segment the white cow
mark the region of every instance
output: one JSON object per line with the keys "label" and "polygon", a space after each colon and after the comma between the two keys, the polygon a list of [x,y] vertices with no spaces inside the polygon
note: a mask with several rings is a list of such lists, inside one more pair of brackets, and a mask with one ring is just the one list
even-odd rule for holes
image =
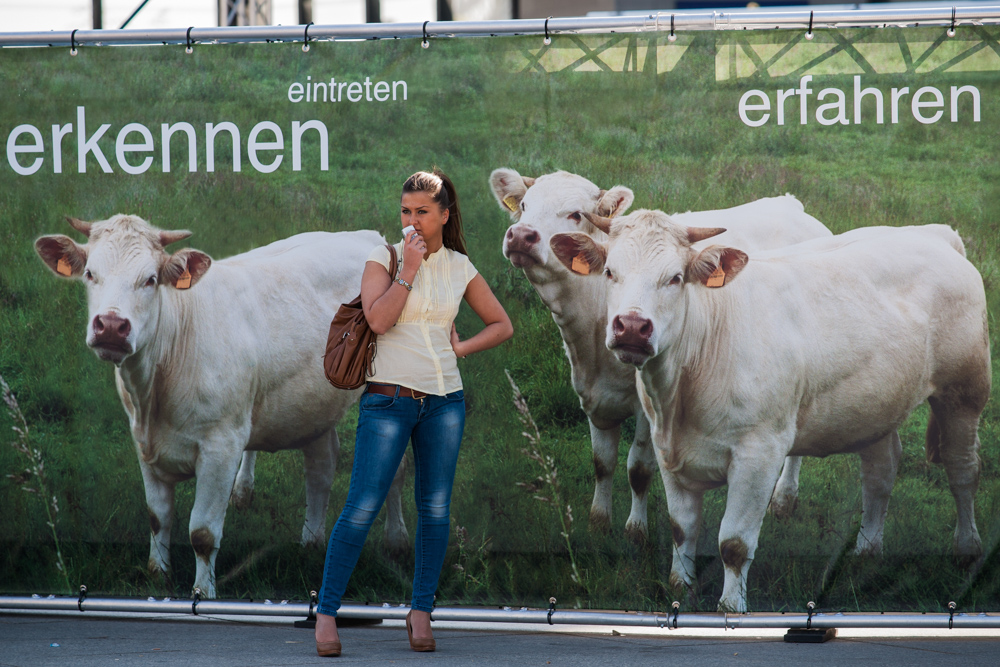
{"label": "white cow", "polygon": [[[105,221],[92,223],[69,219],[72,226],[90,239],[84,246],[63,235],[41,236],[34,244],[39,255],[54,274],[86,283],[89,312],[87,343],[101,359],[115,364],[116,387],[129,418],[144,483],[151,528],[149,570],[156,574],[170,571],[169,550],[175,484],[196,477],[195,499],[190,518],[190,540],[196,556],[196,583],[203,597],[215,597],[215,566],[227,505],[239,470],[235,499],[246,501],[252,488],[254,451],[303,450],[307,495],[302,544],[325,545],[325,517],[340,446],[335,426],[359,394],[332,388],[323,376],[322,355],[330,321],[339,304],[357,296],[364,264],[371,249],[385,240],[373,231],[301,234],[215,263],[206,253],[188,247],[168,255],[163,247],[190,236],[188,231],[161,231],[136,216],[117,215]],[[408,542],[400,506],[401,469],[388,502],[387,542],[396,549]]]}
{"label": "white cow", "polygon": [[[629,451],[628,473],[632,496],[631,512],[626,523],[626,533],[636,540],[647,536],[647,492],[655,469],[648,425],[637,396],[634,368],[619,363],[605,345],[606,283],[585,279],[568,270],[549,252],[549,239],[556,233],[582,231],[603,238],[604,234],[582,217],[582,212],[612,217],[622,214],[633,203],[633,191],[620,185],[605,191],[581,176],[562,171],[534,178],[524,177],[512,169],[501,168],[491,173],[491,188],[500,206],[509,212],[513,221],[503,240],[503,253],[515,267],[521,267],[558,325],[571,366],[571,380],[590,425],[596,482],[590,514],[591,525],[605,530],[611,525],[612,476],[616,467],[621,424],[630,416],[636,417],[636,434]],[[682,213],[675,218],[693,226],[727,226],[725,241],[755,252],[832,234],[822,223],[805,213],[802,204],[790,195],[760,200],[731,209]],[[789,514],[796,501],[800,459],[793,457],[788,463],[775,490],[772,508],[779,515]]]}
{"label": "white cow", "polygon": [[[881,526],[901,452],[896,429],[915,407],[927,399],[932,410],[925,438],[929,460],[943,462],[958,511],[953,544],[957,555],[969,560],[981,557],[982,549],[972,510],[979,472],[977,423],[990,394],[991,370],[985,293],[979,272],[963,257],[961,240],[944,226],[855,231],[748,258],[742,250],[717,244],[698,251],[691,245],[722,230],[686,227],[660,211],[638,211],[617,220],[590,219],[611,235],[604,242],[579,233],[557,235],[550,241],[557,256],[569,266],[576,259],[609,284],[606,343],[622,362],[640,368],[641,396],[651,427],[675,536],[671,584],[694,586],[694,559],[704,491],[728,483],[727,503],[718,539],[725,575],[719,609],[746,612],[746,580],[771,492],[785,456],[859,453],[865,515],[859,538],[881,542]],[[878,535],[864,534],[878,524]]]}

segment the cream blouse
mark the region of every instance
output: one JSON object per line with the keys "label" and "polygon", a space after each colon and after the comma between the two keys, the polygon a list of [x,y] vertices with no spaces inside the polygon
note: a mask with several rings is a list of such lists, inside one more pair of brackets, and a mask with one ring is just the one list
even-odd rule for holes
{"label": "cream blouse", "polygon": [[[374,363],[375,372],[367,379],[372,382],[396,384],[429,394],[442,395],[462,390],[462,383],[450,338],[451,328],[468,284],[478,274],[468,257],[456,251],[443,247],[423,261],[413,281],[413,285],[397,323],[387,332],[377,337],[377,351]],[[388,271],[390,262],[389,250],[381,244],[371,252],[367,261],[378,263]],[[401,265],[403,241],[394,246]]]}

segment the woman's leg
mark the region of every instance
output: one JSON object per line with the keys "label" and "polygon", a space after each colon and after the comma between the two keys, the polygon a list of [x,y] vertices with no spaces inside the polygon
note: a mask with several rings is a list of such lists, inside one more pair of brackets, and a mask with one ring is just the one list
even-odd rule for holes
{"label": "woman's leg", "polygon": [[413,433],[415,468],[415,496],[418,514],[416,538],[416,560],[412,599],[414,636],[422,636],[424,615],[415,612],[431,612],[447,546],[450,527],[450,501],[458,454],[465,422],[464,393],[457,392],[446,396],[428,396]]}
{"label": "woman's leg", "polygon": [[398,398],[367,393],[362,395],[357,431],[354,460],[348,497],[329,540],[322,586],[319,595],[318,613],[335,617],[350,576],[356,564],[370,528],[384,502],[417,418],[419,402],[412,399]]}

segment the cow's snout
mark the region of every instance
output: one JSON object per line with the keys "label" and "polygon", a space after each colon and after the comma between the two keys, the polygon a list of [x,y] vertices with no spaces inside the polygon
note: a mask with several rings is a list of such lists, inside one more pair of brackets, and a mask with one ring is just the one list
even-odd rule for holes
{"label": "cow's snout", "polygon": [[93,335],[91,345],[101,359],[118,363],[126,356],[132,352],[132,347],[129,338],[132,329],[130,321],[113,313],[105,313],[94,317],[92,324]]}
{"label": "cow's snout", "polygon": [[504,254],[515,267],[522,268],[541,262],[539,252],[541,237],[538,231],[526,225],[514,225],[507,230],[504,241]]}
{"label": "cow's snout", "polygon": [[609,347],[623,363],[641,365],[653,354],[651,339],[654,329],[652,321],[638,314],[629,312],[621,315],[616,315],[611,321],[612,337]]}

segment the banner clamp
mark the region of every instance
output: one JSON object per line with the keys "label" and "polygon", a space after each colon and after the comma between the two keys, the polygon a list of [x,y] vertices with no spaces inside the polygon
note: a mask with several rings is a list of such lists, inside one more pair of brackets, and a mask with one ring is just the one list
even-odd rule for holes
{"label": "banner clamp", "polygon": [[815,602],[809,601],[807,604],[807,608],[808,614],[807,618],[806,629],[811,629],[811,621],[815,607]]}
{"label": "banner clamp", "polygon": [[671,606],[672,606],[673,615],[672,624],[673,629],[678,629],[678,618],[680,605],[679,601],[674,601]]}
{"label": "banner clamp", "polygon": [[197,606],[200,601],[201,589],[196,587],[193,592],[192,610],[192,614],[196,616],[198,615]]}
{"label": "banner clamp", "polygon": [[83,612],[84,610],[82,605],[86,598],[87,594],[87,588],[85,585],[81,585],[79,589],[78,608],[79,612]]}
{"label": "banner clamp", "polygon": [[302,47],[302,52],[309,52],[310,48],[309,43],[309,34],[308,36],[309,27],[315,23],[310,22],[305,26],[304,33],[304,43]]}
{"label": "banner clamp", "polygon": [[953,601],[948,602],[949,616],[948,626],[949,630],[953,629],[953,624],[955,611],[957,607],[956,603]]}
{"label": "banner clamp", "polygon": [[556,597],[549,597],[549,607],[547,616],[547,620],[549,625],[553,625],[552,618],[555,611]]}

